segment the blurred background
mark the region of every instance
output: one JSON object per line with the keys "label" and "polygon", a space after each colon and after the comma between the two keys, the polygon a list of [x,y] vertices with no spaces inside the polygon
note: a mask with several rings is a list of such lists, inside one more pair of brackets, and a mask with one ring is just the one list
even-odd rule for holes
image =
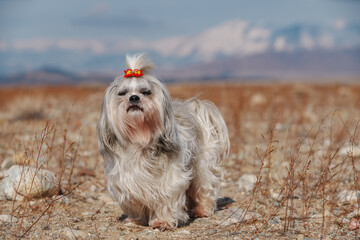
{"label": "blurred background", "polygon": [[149,1],[145,0],[129,1],[108,0],[104,1],[84,0],[72,1],[68,0],[58,1],[32,0],[25,1],[0,0],[0,81],[1,85],[14,84],[61,84],[110,82],[115,76],[123,73],[125,55],[138,52],[147,52],[157,66],[156,75],[165,82],[196,81],[314,81],[346,81],[359,82],[360,76],[360,1],[310,0],[299,1],[281,0],[268,1],[234,0],[213,1],[163,0]]}

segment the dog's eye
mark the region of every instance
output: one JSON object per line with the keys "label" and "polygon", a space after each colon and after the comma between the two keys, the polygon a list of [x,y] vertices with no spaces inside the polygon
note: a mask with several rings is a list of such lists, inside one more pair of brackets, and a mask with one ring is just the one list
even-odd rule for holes
{"label": "dog's eye", "polygon": [[151,95],[151,91],[149,90],[145,91],[143,91],[142,94],[145,95]]}
{"label": "dog's eye", "polygon": [[126,95],[127,92],[126,91],[122,91],[118,93],[119,96],[123,96]]}

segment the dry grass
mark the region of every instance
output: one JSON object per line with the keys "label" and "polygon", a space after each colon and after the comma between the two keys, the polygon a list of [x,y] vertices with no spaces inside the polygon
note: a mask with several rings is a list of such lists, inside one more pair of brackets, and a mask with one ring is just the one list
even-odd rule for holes
{"label": "dry grass", "polygon": [[[264,85],[212,84],[206,85],[194,84],[190,85],[170,85],[169,89],[174,98],[184,99],[198,95],[201,99],[209,99],[215,103],[224,115],[230,133],[232,153],[229,159],[224,163],[225,179],[223,186],[223,195],[236,200],[227,208],[234,207],[241,213],[236,223],[226,224],[232,215],[221,217],[217,215],[202,221],[196,220],[189,225],[171,232],[148,232],[150,228],[125,225],[117,220],[122,211],[107,198],[102,159],[98,155],[95,128],[105,88],[68,87],[52,88],[44,87],[29,89],[0,89],[0,162],[4,159],[12,159],[15,155],[23,154],[35,164],[45,155],[48,161],[41,167],[54,171],[60,179],[59,184],[63,194],[51,199],[26,200],[22,202],[0,202],[0,214],[9,214],[21,220],[13,224],[0,226],[0,237],[47,238],[62,238],[61,229],[69,228],[87,231],[89,239],[134,238],[170,238],[271,239],[292,239],[308,237],[316,239],[357,239],[358,230],[349,231],[347,225],[351,217],[360,218],[359,198],[349,202],[341,198],[341,192],[359,190],[359,158],[356,152],[360,145],[360,86],[348,85],[296,85],[274,84]],[[19,103],[24,100],[24,96],[33,96],[42,100],[40,109],[33,104],[27,107],[42,113],[40,118],[22,116]],[[258,176],[252,192],[240,192],[235,182],[246,172]],[[256,216],[250,220],[244,221],[250,215]]]}

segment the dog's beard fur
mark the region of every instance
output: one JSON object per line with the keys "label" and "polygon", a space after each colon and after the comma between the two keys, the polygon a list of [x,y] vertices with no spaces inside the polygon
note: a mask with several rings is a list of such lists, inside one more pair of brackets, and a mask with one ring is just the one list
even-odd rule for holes
{"label": "dog's beard fur", "polygon": [[159,111],[160,107],[151,101],[146,101],[139,104],[133,105],[128,102],[121,100],[115,100],[111,104],[113,107],[115,114],[113,121],[120,134],[127,140],[132,143],[137,144],[144,146],[148,145],[151,141],[159,135],[163,127],[161,119],[161,115]]}
{"label": "dog's beard fur", "polygon": [[[146,73],[153,65],[142,55],[127,58],[127,67],[133,69],[143,69],[144,77],[126,79],[122,77],[117,77],[107,90],[97,128],[99,144],[99,150],[105,161],[105,171],[108,182],[108,190],[118,202],[125,214],[142,224],[146,224],[163,229],[177,226],[181,222],[186,222],[190,215],[197,217],[209,216],[214,212],[222,175],[219,164],[227,155],[229,150],[229,141],[226,126],[217,108],[210,102],[191,99],[185,102],[172,101],[168,92],[164,85],[155,78]],[[138,96],[138,102],[130,101],[132,96]]]}

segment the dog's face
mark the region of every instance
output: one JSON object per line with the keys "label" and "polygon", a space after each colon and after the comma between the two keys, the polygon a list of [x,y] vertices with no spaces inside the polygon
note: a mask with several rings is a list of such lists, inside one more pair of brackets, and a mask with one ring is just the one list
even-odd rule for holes
{"label": "dog's face", "polygon": [[111,93],[109,97],[110,117],[112,122],[115,126],[122,138],[127,141],[145,146],[153,139],[159,136],[163,129],[163,121],[164,115],[163,108],[164,99],[163,92],[159,86],[150,81],[145,78],[125,78],[113,85]]}
{"label": "dog's face", "polygon": [[[163,151],[175,153],[180,149],[176,123],[172,108],[172,103],[170,95],[165,86],[156,78],[148,73],[154,66],[143,54],[132,56],[127,56],[125,75],[121,75],[115,78],[114,82],[107,88],[97,128],[100,152],[101,151],[105,154],[116,154],[119,146],[123,147],[130,144],[134,144],[143,148],[148,147]],[[136,75],[131,75],[135,70],[139,70]]]}

